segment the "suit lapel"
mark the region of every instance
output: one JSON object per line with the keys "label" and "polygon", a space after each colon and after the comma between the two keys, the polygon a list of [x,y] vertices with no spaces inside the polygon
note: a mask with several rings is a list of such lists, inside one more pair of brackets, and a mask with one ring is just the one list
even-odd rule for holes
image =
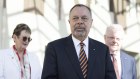
{"label": "suit lapel", "polygon": [[[89,53],[88,57],[89,55],[88,60],[88,79],[92,77],[90,76],[93,76],[95,74],[97,74],[92,71],[96,69],[95,67],[96,61],[96,52],[97,54],[96,47],[97,47],[93,41],[89,38],[89,48],[88,55]],[[93,46],[94,45],[96,46]],[[93,70],[93,68],[94,68],[94,69]]]}
{"label": "suit lapel", "polygon": [[127,56],[126,58],[122,52],[120,52],[121,60],[121,67],[122,67],[121,71],[122,69],[121,78],[124,78],[126,76],[124,75],[126,70],[125,70],[128,64],[127,63]]}
{"label": "suit lapel", "polygon": [[82,71],[81,70],[78,58],[76,52],[72,39],[71,34],[68,38],[67,36],[66,42],[66,46],[65,44],[66,48],[66,52],[70,60],[70,62],[71,62],[74,69],[77,74],[78,76],[79,74],[80,79],[83,79]]}
{"label": "suit lapel", "polygon": [[10,53],[9,56],[10,61],[15,65],[17,69],[21,69],[19,67],[19,61],[18,63],[17,59],[15,55],[15,53],[12,47],[9,52]]}

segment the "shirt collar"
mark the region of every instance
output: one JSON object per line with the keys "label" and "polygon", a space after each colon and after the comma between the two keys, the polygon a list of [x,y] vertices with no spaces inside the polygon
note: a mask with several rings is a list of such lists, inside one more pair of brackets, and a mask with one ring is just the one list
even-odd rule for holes
{"label": "shirt collar", "polygon": [[[74,43],[75,46],[78,46],[79,45],[81,41],[80,41],[77,39],[72,35],[72,39]],[[88,46],[88,36],[83,42],[85,46]]]}
{"label": "shirt collar", "polygon": [[119,59],[120,59],[120,51],[118,51],[115,53],[115,57]]}

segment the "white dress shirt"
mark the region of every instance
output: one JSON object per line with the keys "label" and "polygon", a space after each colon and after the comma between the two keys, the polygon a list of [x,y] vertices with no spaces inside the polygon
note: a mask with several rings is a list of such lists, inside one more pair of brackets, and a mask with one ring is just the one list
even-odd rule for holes
{"label": "white dress shirt", "polygon": [[[77,53],[78,58],[79,58],[80,50],[80,42],[82,42],[77,39],[72,35],[72,39],[74,43],[75,48]],[[88,40],[89,42],[88,37],[83,41],[84,45],[84,50],[86,54],[88,60]]]}
{"label": "white dress shirt", "polygon": [[120,51],[119,51],[115,53],[115,57],[117,61],[118,69],[120,77],[121,75],[121,69],[122,71],[121,66],[121,60],[120,55]]}

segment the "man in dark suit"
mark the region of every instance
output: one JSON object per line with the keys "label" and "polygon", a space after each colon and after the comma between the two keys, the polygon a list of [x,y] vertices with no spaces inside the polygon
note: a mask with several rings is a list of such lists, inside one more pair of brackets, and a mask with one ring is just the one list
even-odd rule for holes
{"label": "man in dark suit", "polygon": [[[113,54],[116,61],[117,61],[116,65],[114,62],[114,68],[116,72],[117,78],[118,79],[137,79],[136,68],[136,66],[135,59],[127,54],[125,53],[127,52],[122,51],[121,48],[124,36],[124,33],[123,26],[122,26],[118,24],[112,24],[108,27],[107,27],[106,31],[105,36],[104,35],[106,45],[109,47],[110,53],[111,54]],[[111,56],[112,60],[113,62],[113,56]]]}
{"label": "man in dark suit", "polygon": [[[42,74],[42,79],[116,79],[116,77],[112,62],[111,63],[111,59],[109,55],[109,50],[107,46],[102,43],[88,37],[89,32],[92,24],[92,18],[91,9],[88,7],[82,4],[75,4],[70,11],[69,18],[69,22],[71,29],[71,34],[67,37],[60,39],[54,41],[49,43],[48,44],[46,48],[45,53],[44,64]],[[82,51],[82,55],[81,53]]]}

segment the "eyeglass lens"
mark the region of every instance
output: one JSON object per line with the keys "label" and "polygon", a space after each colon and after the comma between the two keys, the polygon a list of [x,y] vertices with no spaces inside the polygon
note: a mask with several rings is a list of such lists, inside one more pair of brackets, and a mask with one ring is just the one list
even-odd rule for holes
{"label": "eyeglass lens", "polygon": [[24,37],[23,37],[23,40],[24,42],[28,40],[29,43],[32,39],[29,37],[30,38]]}

